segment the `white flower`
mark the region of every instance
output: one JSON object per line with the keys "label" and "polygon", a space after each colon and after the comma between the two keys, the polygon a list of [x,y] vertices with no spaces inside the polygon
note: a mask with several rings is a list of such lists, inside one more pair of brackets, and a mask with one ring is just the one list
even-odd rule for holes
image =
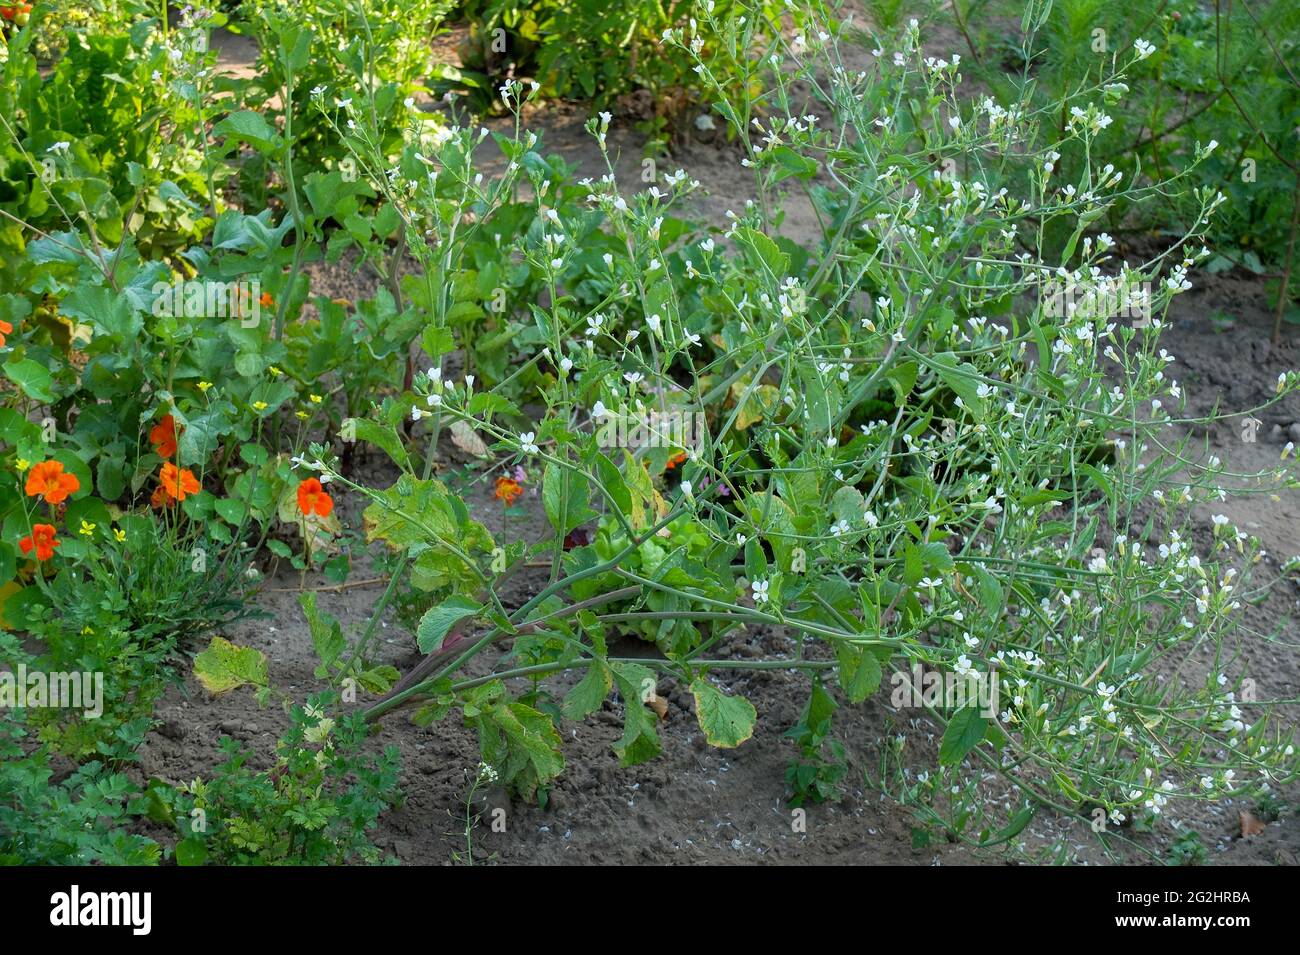
{"label": "white flower", "polygon": [[879,521],[876,515],[871,511],[865,511],[864,518],[865,522],[869,527],[874,528],[879,525]]}
{"label": "white flower", "polygon": [[520,434],[519,439],[522,451],[528,454],[535,454],[539,452],[539,448],[535,441],[536,436],[535,432],[525,432]]}
{"label": "white flower", "polygon": [[602,401],[597,400],[592,409],[592,417],[595,419],[604,419],[609,413]]}
{"label": "white flower", "polygon": [[1145,59],[1155,52],[1155,47],[1142,38],[1138,38],[1133,45],[1139,59]]}
{"label": "white flower", "polygon": [[768,601],[769,581],[765,580],[757,580],[751,583],[752,596],[755,603],[762,603]]}

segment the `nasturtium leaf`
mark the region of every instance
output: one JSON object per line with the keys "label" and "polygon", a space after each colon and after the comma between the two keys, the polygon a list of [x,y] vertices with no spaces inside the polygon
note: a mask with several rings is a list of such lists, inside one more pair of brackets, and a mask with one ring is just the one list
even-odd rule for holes
{"label": "nasturtium leaf", "polygon": [[198,836],[192,835],[176,843],[175,855],[177,866],[201,866],[206,862],[208,855],[206,844],[202,838]]}
{"label": "nasturtium leaf", "polygon": [[30,358],[16,360],[12,358],[3,365],[4,374],[29,397],[43,403],[51,403],[58,399],[52,390],[53,377],[45,366]]}

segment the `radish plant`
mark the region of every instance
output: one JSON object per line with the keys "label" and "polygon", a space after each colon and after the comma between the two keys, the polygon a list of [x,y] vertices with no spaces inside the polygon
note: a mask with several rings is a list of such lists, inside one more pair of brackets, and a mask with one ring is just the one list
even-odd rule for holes
{"label": "radish plant", "polygon": [[[1153,47],[1139,39],[1062,129],[1052,104],[999,103],[961,94],[961,57],[927,55],[915,24],[881,37],[829,19],[763,45],[752,19],[712,19],[707,2],[689,26],[664,32],[664,45],[689,54],[701,29],[726,38],[727,63],[697,61],[699,80],[736,138],[738,172],[753,178],[752,199],[721,222],[694,222],[695,178],[681,169],[629,186],[614,171],[584,182],[585,211],[558,210],[560,189],[533,133],[453,128],[432,145],[413,135],[391,156],[366,135],[366,89],[354,95],[347,142],[395,210],[427,284],[423,370],[371,425],[403,473],[389,488],[364,487],[339,471],[327,447],[315,444],[298,465],[368,499],[367,534],[396,551],[434,602],[417,627],[424,662],[366,714],[373,721],[415,705],[414,720],[431,724],[456,711],[479,732],[482,759],[519,792],[532,796],[564,769],[558,720],[582,720],[616,693],[626,721],[615,751],[627,766],[661,751],[654,704],[666,683],[689,687],[707,741],[733,748],[764,728],[762,713],[724,683],[729,670],[779,669],[805,672],[813,696],[800,734],[812,773],[791,773],[796,798],[822,798],[835,787],[835,754],[818,770],[835,696],[852,705],[879,694],[943,727],[937,764],[907,796],[961,839],[1011,838],[1038,805],[1089,816],[1098,832],[1156,818],[1168,802],[1260,791],[1295,776],[1292,740],[1254,688],[1259,674],[1234,650],[1241,605],[1260,594],[1251,574],[1260,544],[1219,517],[1204,547],[1194,539],[1191,508],[1294,483],[1286,467],[1245,475],[1195,447],[1177,362],[1159,343],[1170,302],[1210,253],[1202,239],[1222,196],[1188,186],[1188,171],[1154,181],[1110,151],[1106,106]],[[514,313],[513,373],[536,383],[530,407],[448,371],[465,242],[511,195],[534,203],[537,224],[509,248],[545,277],[543,293]],[[538,473],[550,533],[537,540],[496,539],[430,470],[439,437],[445,431],[471,432],[506,463]],[[1200,207],[1194,228],[1145,261],[1122,257],[1097,224],[1113,205],[1183,191]],[[501,588],[530,561],[545,563],[545,579],[521,607],[504,606]],[[789,652],[759,659],[724,653],[759,630],[789,635]],[[782,209],[805,201],[822,227],[811,248],[787,237]],[[1023,795],[1000,824],[982,779],[999,779]],[[516,112],[534,91],[511,80],[498,93]],[[489,137],[505,156],[504,172],[479,171]],[[624,634],[655,643],[652,655],[615,652]],[[603,112],[587,127],[604,151],[612,116]],[[465,666],[486,653],[491,672],[470,677]],[[595,221],[601,261],[584,258]],[[548,679],[575,671],[561,692]],[[1282,375],[1279,398],[1298,383]]]}

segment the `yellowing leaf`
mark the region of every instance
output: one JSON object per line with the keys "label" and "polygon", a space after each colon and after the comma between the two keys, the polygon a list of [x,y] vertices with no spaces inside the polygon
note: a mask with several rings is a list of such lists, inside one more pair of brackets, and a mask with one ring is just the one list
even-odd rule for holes
{"label": "yellowing leaf", "polygon": [[734,428],[739,431],[743,431],[764,418],[766,412],[773,409],[779,398],[779,390],[773,385],[763,384],[750,388],[750,382],[737,382],[732,384],[730,391],[733,401],[739,403],[743,401],[735,420]]}
{"label": "yellowing leaf", "polygon": [[692,682],[690,688],[695,699],[698,722],[709,744],[721,748],[735,748],[752,736],[757,714],[752,704],[741,696],[728,696],[701,675]]}
{"label": "yellowing leaf", "polygon": [[467,421],[459,419],[452,423],[449,430],[453,444],[470,455],[481,458],[490,457],[486,444],[475,432],[472,426]]}
{"label": "yellowing leaf", "polygon": [[261,688],[267,687],[269,683],[266,655],[254,648],[238,646],[218,636],[213,638],[208,648],[196,656],[194,662],[194,675],[209,693],[216,696],[249,684]]}

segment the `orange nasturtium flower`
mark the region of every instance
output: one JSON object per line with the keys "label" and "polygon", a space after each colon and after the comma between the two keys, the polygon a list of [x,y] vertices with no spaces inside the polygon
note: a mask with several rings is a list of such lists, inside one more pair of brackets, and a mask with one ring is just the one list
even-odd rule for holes
{"label": "orange nasturtium flower", "polygon": [[666,463],[666,470],[673,470],[687,459],[687,454],[684,451],[670,458]]}
{"label": "orange nasturtium flower", "polygon": [[70,473],[65,473],[63,464],[55,459],[38,463],[32,466],[28,474],[25,491],[28,496],[43,496],[46,501],[52,504],[58,504],[81,487],[78,478]]}
{"label": "orange nasturtium flower", "polygon": [[173,415],[168,413],[149,431],[149,440],[154,446],[156,452],[160,457],[169,458],[176,453],[178,431]]}
{"label": "orange nasturtium flower", "polygon": [[16,3],[18,4],[0,6],[0,19],[14,22],[19,26],[25,26],[27,22],[27,18],[33,10],[31,3]]}
{"label": "orange nasturtium flower", "polygon": [[20,539],[19,546],[22,553],[26,555],[35,550],[36,560],[42,561],[51,559],[54,555],[54,549],[62,544],[56,537],[56,529],[53,525],[45,524],[34,524],[31,534]]}
{"label": "orange nasturtium flower", "polygon": [[[188,496],[201,492],[201,485],[190,470],[181,468],[170,462],[165,462],[162,467],[160,474],[160,481],[161,489],[167,498],[174,501],[182,501]],[[160,499],[156,491],[152,503],[158,503]],[[162,503],[169,503],[163,499]]]}
{"label": "orange nasturtium flower", "polygon": [[4,347],[6,343],[6,339],[5,336],[13,333],[14,329],[12,324],[4,320],[0,320],[0,347]]}
{"label": "orange nasturtium flower", "polygon": [[300,511],[306,516],[315,514],[321,517],[328,517],[333,509],[334,503],[330,495],[324,491],[320,481],[315,478],[307,478],[300,483],[297,490],[297,498]]}
{"label": "orange nasturtium flower", "polygon": [[268,292],[264,292],[259,299],[259,305],[264,308],[270,308],[274,303],[273,296]]}
{"label": "orange nasturtium flower", "polygon": [[517,498],[523,493],[523,488],[519,482],[509,477],[501,476],[496,478],[494,496],[508,506],[512,505]]}

